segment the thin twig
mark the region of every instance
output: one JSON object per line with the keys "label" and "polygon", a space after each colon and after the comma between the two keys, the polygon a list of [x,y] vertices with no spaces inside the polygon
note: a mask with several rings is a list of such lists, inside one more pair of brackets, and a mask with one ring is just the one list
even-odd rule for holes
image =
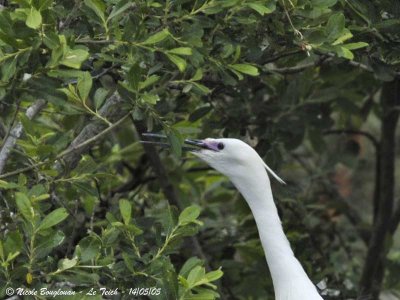
{"label": "thin twig", "polygon": [[4,139],[4,138],[6,134],[7,130],[3,123],[0,121],[0,138]]}
{"label": "thin twig", "polygon": [[[11,132],[14,127],[14,124],[18,114],[20,110],[20,102],[18,101],[16,105],[16,108],[13,115],[11,122],[7,131],[4,137],[0,147],[2,148],[4,144],[5,144],[7,140],[10,135]],[[1,174],[1,170],[0,172]]]}
{"label": "thin twig", "polygon": [[[282,1],[282,5],[286,16],[294,32],[294,35],[300,39],[301,40],[303,40],[303,35],[294,25],[285,4],[285,1]],[[289,1],[292,6],[293,6],[293,2],[292,4],[290,0]]]}
{"label": "thin twig", "polygon": [[264,68],[263,71],[267,73],[271,73],[288,74],[293,74],[301,72],[309,68],[318,66],[331,60],[331,58],[327,58],[326,56],[320,56],[316,61],[309,63],[292,67],[279,68],[273,69]]}
{"label": "thin twig", "polygon": [[97,141],[124,122],[129,116],[132,113],[130,112],[123,117],[118,121],[114,123],[110,126],[96,135],[92,137],[77,145],[74,145],[57,155],[55,159],[45,161],[34,164],[30,166],[0,175],[0,179],[8,177],[29,171],[33,169],[44,165],[61,159],[66,156],[87,146]]}
{"label": "thin twig", "polygon": [[[374,71],[371,67],[360,62],[355,61],[351,60],[344,59],[348,64],[362,69],[369,72],[374,72]],[[333,58],[337,58],[337,56],[333,53],[324,53],[323,55],[329,56],[329,57]]]}
{"label": "thin twig", "polygon": [[62,30],[65,28],[67,28],[75,16],[74,16],[79,9],[81,5],[81,1],[80,0],[76,0],[75,3],[75,4],[72,9],[69,13],[67,17],[64,22],[60,22],[59,30],[61,31]]}
{"label": "thin twig", "polygon": [[262,64],[266,64],[274,62],[282,58],[289,56],[299,54],[304,52],[301,50],[299,50],[297,49],[292,51],[280,53],[271,57],[266,60],[262,62]]}

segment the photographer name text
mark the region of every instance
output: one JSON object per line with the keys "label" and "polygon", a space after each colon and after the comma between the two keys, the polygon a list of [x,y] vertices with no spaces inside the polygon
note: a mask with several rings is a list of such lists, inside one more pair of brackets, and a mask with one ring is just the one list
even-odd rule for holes
{"label": "photographer name text", "polygon": [[105,288],[106,287],[98,288],[91,288],[85,291],[76,291],[68,289],[61,289],[63,288],[55,289],[43,288],[37,289],[33,288],[33,289],[19,287],[14,289],[15,288],[7,287],[6,290],[6,295],[9,296],[17,295],[20,296],[41,296],[50,297],[54,298],[58,296],[73,296],[79,294],[83,294],[89,296],[95,296],[99,295],[104,296],[114,296],[123,293],[132,296],[149,296],[160,295],[161,291],[161,288],[154,287],[150,287],[146,288],[142,287],[129,288],[129,289],[123,291],[117,288],[113,289]]}

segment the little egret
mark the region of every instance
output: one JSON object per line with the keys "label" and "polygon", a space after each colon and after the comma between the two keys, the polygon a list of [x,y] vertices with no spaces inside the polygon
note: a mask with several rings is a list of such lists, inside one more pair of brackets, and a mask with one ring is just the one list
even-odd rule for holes
{"label": "little egret", "polygon": [[[191,152],[215,169],[228,177],[243,196],[251,209],[255,220],[270,272],[272,277],[276,300],[323,300],[316,288],[307,275],[299,261],[295,257],[288,240],[284,233],[280,218],[274,201],[267,171],[280,182],[284,183],[264,162],[253,148],[241,140],[228,138],[214,139],[208,138],[204,140],[184,140],[187,145],[183,149]],[[168,143],[152,141],[143,141],[144,143],[155,144],[168,147]],[[143,134],[152,138],[165,138],[164,136],[156,134]]]}

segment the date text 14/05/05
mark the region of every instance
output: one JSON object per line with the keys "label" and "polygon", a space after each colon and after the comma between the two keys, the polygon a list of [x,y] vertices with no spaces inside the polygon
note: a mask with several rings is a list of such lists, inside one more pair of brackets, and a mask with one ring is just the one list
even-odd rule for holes
{"label": "date text 14/05/05", "polygon": [[[154,296],[160,295],[161,291],[161,288],[151,287],[144,288],[138,287],[134,287],[136,288],[129,288],[129,289],[125,291],[128,295],[135,296]],[[92,288],[85,294],[90,296],[94,296],[98,294],[98,292],[103,296],[111,296],[120,294],[121,292],[118,288],[114,289],[101,288],[97,289],[96,288]]]}

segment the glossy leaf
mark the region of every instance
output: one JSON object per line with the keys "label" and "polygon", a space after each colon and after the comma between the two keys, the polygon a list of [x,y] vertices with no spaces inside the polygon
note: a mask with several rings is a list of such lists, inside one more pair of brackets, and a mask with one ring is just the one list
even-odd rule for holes
{"label": "glossy leaf", "polygon": [[65,208],[59,208],[49,213],[41,222],[38,228],[36,229],[39,231],[47,229],[52,227],[60,223],[65,220],[68,216],[69,215]]}
{"label": "glossy leaf", "polygon": [[258,69],[254,66],[247,64],[232,64],[234,65],[230,65],[230,67],[239,72],[245,74],[252,76],[258,76],[259,74],[259,73]]}
{"label": "glossy leaf", "polygon": [[28,13],[26,21],[26,25],[31,28],[36,29],[37,29],[41,26],[42,22],[42,17],[40,12],[33,7],[31,7]]}
{"label": "glossy leaf", "polygon": [[183,210],[179,217],[179,224],[184,225],[194,222],[198,217],[200,214],[200,209],[197,205],[193,205],[188,207]]}
{"label": "glossy leaf", "polygon": [[92,85],[92,78],[89,72],[84,72],[81,78],[78,79],[77,88],[80,96],[83,101],[86,101],[87,97],[88,98]]}
{"label": "glossy leaf", "polygon": [[17,192],[15,195],[15,199],[18,209],[25,219],[29,221],[32,221],[34,215],[34,211],[30,201],[26,194],[25,194],[21,192]]}
{"label": "glossy leaf", "polygon": [[122,216],[124,222],[127,226],[129,224],[131,219],[131,215],[132,207],[129,201],[125,199],[121,199],[119,202],[119,206],[120,212]]}
{"label": "glossy leaf", "polygon": [[156,44],[162,41],[168,37],[170,33],[169,33],[168,29],[163,29],[163,30],[152,35],[144,41],[140,43],[144,45]]}

